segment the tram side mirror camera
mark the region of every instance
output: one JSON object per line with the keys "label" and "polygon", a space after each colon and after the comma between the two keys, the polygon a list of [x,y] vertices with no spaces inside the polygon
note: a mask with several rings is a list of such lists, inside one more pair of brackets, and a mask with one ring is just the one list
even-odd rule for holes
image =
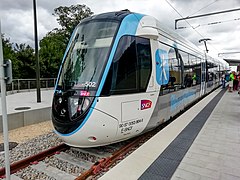
{"label": "tram side mirror camera", "polygon": [[3,64],[4,70],[4,77],[6,84],[11,84],[12,82],[12,64],[11,60],[7,59],[5,60],[4,61],[4,66]]}

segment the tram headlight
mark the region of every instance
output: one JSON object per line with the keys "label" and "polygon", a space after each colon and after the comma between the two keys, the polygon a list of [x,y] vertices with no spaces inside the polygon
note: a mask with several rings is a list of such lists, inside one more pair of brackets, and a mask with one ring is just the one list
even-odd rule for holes
{"label": "tram headlight", "polygon": [[70,111],[69,109],[70,117],[72,117],[76,115],[76,113],[79,114],[83,113],[88,108],[90,104],[90,99],[86,98],[79,98],[81,99],[77,98],[71,97],[69,99],[69,103]]}
{"label": "tram headlight", "polygon": [[90,104],[90,100],[87,98],[85,98],[82,103],[83,103],[82,106],[82,111],[85,111],[88,107]]}
{"label": "tram headlight", "polygon": [[78,101],[79,99],[78,98],[74,98],[70,97],[69,100],[70,111],[69,112],[71,117],[75,115],[77,111],[78,107]]}

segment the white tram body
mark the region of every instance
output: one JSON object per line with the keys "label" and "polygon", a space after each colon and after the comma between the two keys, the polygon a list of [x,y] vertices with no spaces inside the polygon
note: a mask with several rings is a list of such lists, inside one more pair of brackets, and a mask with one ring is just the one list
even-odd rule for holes
{"label": "white tram body", "polygon": [[78,25],[74,31],[67,48],[60,69],[55,89],[52,108],[52,121],[56,132],[65,143],[72,146],[81,147],[92,147],[105,145],[121,141],[137,136],[158,126],[182,110],[191,103],[220,85],[220,81],[221,73],[228,67],[226,62],[208,57],[191,43],[185,40],[172,31],[168,30],[154,18],[150,16],[135,13],[124,11],[106,13],[90,17],[85,19]]}

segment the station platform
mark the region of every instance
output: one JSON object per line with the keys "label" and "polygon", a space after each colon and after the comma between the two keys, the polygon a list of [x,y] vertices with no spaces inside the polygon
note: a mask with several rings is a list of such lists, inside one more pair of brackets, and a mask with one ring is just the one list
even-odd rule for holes
{"label": "station platform", "polygon": [[[46,121],[51,119],[51,110],[53,95],[54,90],[52,89],[48,89],[50,90],[41,90],[41,102],[37,104],[37,95],[36,91],[30,91],[12,94],[8,94],[6,97],[7,104],[8,124],[9,130],[25,126],[42,122]],[[0,132],[2,132],[3,131],[2,126],[2,105],[0,102]]]}
{"label": "station platform", "polygon": [[140,147],[101,177],[100,180],[109,180],[113,179],[118,180],[126,179],[131,180],[166,180],[170,179],[175,180],[210,180],[214,179],[229,180],[240,180],[240,114],[239,110],[240,106],[240,96],[235,92],[228,92],[219,88],[196,104]]}

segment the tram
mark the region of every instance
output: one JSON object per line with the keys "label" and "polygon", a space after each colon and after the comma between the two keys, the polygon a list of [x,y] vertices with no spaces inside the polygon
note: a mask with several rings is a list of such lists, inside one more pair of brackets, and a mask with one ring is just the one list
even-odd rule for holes
{"label": "tram", "polygon": [[220,85],[220,78],[223,72],[227,67],[227,63],[222,60],[211,58],[192,44],[174,32],[168,29],[156,19],[150,16],[131,12],[127,10],[105,13],[89,17],[83,20],[78,24],[73,33],[63,58],[55,88],[52,106],[52,121],[56,134],[67,144],[71,146],[82,147],[92,147],[105,145],[125,140],[137,136],[153,129],[168,120],[182,110],[191,103]]}

